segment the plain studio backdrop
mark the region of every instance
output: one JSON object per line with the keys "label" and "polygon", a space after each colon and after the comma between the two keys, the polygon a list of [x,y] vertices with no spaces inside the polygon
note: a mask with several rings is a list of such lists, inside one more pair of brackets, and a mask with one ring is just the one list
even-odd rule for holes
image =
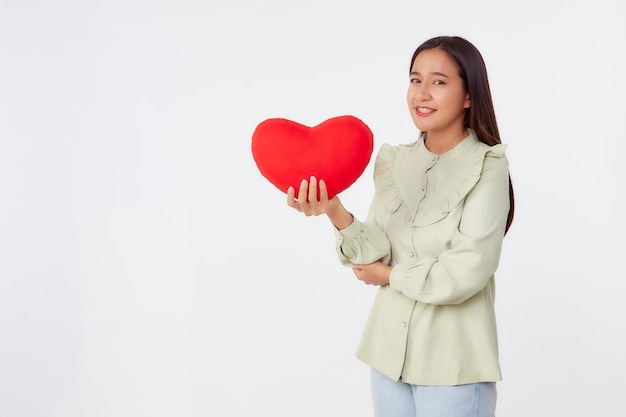
{"label": "plain studio backdrop", "polygon": [[[331,225],[325,217],[307,218],[286,206],[286,197],[259,174],[249,147],[255,125],[268,118],[283,117],[311,126],[333,116],[351,114],[365,121],[375,134],[375,154],[382,143],[409,143],[418,137],[405,102],[410,57],[417,46],[432,35],[464,35],[480,49],[487,63],[497,115],[517,196],[516,220],[506,240],[497,279],[497,308],[503,375],[499,388],[498,416],[590,416],[621,417],[626,415],[624,269],[624,123],[626,87],[624,3],[619,1],[357,1],[69,0],[63,1],[1,0],[0,15],[0,417],[276,416],[372,416],[367,367],[353,356],[375,292],[337,262]],[[363,219],[373,194],[372,161],[361,178],[341,195],[345,205]]]}

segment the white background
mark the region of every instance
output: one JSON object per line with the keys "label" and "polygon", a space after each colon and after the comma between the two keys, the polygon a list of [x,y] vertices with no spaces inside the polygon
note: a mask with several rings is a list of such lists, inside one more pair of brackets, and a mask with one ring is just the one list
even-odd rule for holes
{"label": "white background", "polygon": [[[353,357],[375,290],[359,283],[336,259],[333,234],[326,218],[306,218],[287,207],[284,196],[260,175],[251,156],[250,141],[255,125],[270,117],[285,117],[311,126],[336,115],[353,114],[367,123],[375,134],[375,152],[382,143],[408,143],[417,137],[405,104],[409,59],[419,43],[434,35],[451,34],[468,37],[484,54],[517,196],[516,222],[507,237],[497,279],[497,304],[504,380],[499,385],[498,416],[588,416],[621,417],[626,415],[624,269],[624,125],[626,85],[624,6],[619,0],[574,1],[330,1],[70,0],[62,1],[0,0],[0,417],[245,416],[371,416],[368,368]],[[373,192],[370,164],[361,178],[342,194],[345,206],[364,218]]]}

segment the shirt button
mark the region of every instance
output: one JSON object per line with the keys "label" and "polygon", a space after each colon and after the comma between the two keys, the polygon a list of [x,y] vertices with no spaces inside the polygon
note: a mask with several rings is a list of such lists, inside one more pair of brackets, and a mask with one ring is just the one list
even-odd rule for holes
{"label": "shirt button", "polygon": [[415,256],[414,252],[410,252],[409,255],[409,257],[414,258]]}
{"label": "shirt button", "polygon": [[425,186],[422,186],[421,189],[421,191],[424,191],[425,190]]}
{"label": "shirt button", "polygon": [[406,322],[402,322],[402,327],[406,327],[407,325],[407,323]]}

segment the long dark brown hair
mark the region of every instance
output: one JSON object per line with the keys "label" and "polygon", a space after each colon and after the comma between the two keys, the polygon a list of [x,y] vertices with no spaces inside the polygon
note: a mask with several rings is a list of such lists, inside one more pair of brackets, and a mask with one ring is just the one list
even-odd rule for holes
{"label": "long dark brown hair", "polygon": [[[465,39],[457,36],[438,36],[430,39],[421,44],[415,51],[412,57],[409,69],[411,71],[416,57],[423,51],[437,48],[443,50],[457,63],[464,87],[470,98],[471,106],[466,110],[464,119],[465,127],[473,130],[480,141],[490,146],[502,143],[497,123],[485,64],[482,55],[474,45]],[[514,193],[511,178],[509,173],[509,191],[510,205],[505,232],[507,233],[513,221],[515,204]]]}

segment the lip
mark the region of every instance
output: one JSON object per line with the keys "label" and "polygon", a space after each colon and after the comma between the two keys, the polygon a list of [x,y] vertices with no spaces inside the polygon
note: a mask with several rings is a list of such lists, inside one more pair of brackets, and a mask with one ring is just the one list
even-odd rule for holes
{"label": "lip", "polygon": [[419,106],[420,107],[415,107],[416,114],[421,117],[427,117],[433,115],[436,111],[437,110],[429,107]]}

